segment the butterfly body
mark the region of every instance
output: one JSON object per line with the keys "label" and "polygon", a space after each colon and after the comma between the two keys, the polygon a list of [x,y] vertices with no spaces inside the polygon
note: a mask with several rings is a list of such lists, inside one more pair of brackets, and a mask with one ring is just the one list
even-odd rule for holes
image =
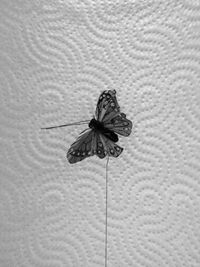
{"label": "butterfly body", "polygon": [[116,96],[116,90],[108,90],[102,92],[98,100],[96,109],[95,118],[91,119],[88,125],[90,128],[83,131],[76,141],[72,144],[67,154],[68,161],[71,163],[75,163],[95,154],[100,158],[104,158],[106,155],[114,157],[118,157],[124,149],[115,143],[118,142],[118,134],[125,136],[130,135],[132,128],[132,122],[126,118],[125,114],[120,112],[120,108],[117,101]]}
{"label": "butterfly body", "polygon": [[108,129],[104,126],[104,123],[99,121],[94,118],[90,121],[89,125],[89,129],[90,128],[97,132],[97,133],[101,133],[102,134],[112,141],[115,142],[119,141],[118,140],[118,135],[116,134],[112,131]]}

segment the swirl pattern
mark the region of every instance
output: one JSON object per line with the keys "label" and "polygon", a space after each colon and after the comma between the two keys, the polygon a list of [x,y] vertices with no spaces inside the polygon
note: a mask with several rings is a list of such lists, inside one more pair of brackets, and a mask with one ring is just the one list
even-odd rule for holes
{"label": "swirl pattern", "polygon": [[116,159],[110,159],[108,173],[108,266],[122,267],[167,267],[200,266],[200,130],[200,26],[200,0],[133,1],[95,0],[78,1],[56,0],[2,0],[0,4],[0,60],[1,64],[0,105],[1,138],[0,185],[0,265],[12,267],[51,267],[66,267],[104,266],[105,210],[105,171],[106,161],[93,157],[72,166],[67,163],[66,156],[67,150],[84,126],[41,131],[40,128],[78,121],[92,118],[99,93],[104,90],[115,89],[121,108],[133,122],[133,134],[128,138],[120,139],[120,145],[125,148],[121,156]]}

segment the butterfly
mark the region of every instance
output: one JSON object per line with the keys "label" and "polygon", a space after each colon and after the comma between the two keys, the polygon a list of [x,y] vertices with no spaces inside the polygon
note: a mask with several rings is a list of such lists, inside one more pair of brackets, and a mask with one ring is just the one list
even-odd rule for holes
{"label": "butterfly", "polygon": [[[107,155],[113,157],[117,157],[123,152],[123,148],[116,144],[118,141],[118,134],[124,136],[130,136],[132,129],[132,122],[126,118],[125,114],[120,112],[120,108],[117,101],[116,96],[116,90],[104,90],[100,95],[97,104],[95,115],[88,123],[89,128],[83,131],[79,136],[76,141],[72,144],[67,153],[67,157],[68,161],[72,164],[81,161],[86,158],[95,155],[102,159]],[[40,129],[49,129],[68,126],[73,125],[79,125],[85,123],[89,121],[79,121],[81,122],[67,124],[63,125],[44,128]]]}
{"label": "butterfly", "polygon": [[113,157],[117,157],[123,152],[123,148],[116,144],[118,141],[118,134],[124,136],[128,136],[131,134],[132,126],[132,122],[126,118],[125,114],[120,112],[120,108],[117,101],[116,96],[116,90],[106,90],[101,93],[98,100],[95,115],[88,124],[89,128],[83,131],[79,136],[76,141],[72,144],[67,153],[67,158],[70,164],[79,162],[88,157],[95,155],[102,159],[107,155]]}

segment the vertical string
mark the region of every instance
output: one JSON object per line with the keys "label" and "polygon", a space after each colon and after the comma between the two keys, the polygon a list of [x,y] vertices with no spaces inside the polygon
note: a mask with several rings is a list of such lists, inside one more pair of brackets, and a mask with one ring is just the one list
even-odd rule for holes
{"label": "vertical string", "polygon": [[108,234],[107,230],[108,226],[107,228],[108,211],[108,168],[109,156],[107,157],[106,170],[106,196],[105,194],[106,202],[105,217],[105,267],[107,267],[107,246]]}

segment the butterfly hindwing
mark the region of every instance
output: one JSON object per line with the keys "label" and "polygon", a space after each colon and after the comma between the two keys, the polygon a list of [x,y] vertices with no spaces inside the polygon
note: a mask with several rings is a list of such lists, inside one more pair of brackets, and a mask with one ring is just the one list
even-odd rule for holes
{"label": "butterfly hindwing", "polygon": [[89,129],[88,130],[79,136],[77,140],[73,143],[67,153],[67,157],[69,162],[71,163],[75,163],[95,154],[95,150],[94,152],[96,140],[95,139],[95,133],[93,130]]}
{"label": "butterfly hindwing", "polygon": [[105,148],[100,135],[99,133],[96,133],[96,147],[95,151],[97,156],[102,159],[103,158],[107,155],[106,154]]}
{"label": "butterfly hindwing", "polygon": [[100,134],[100,139],[104,147],[105,152],[108,156],[117,157],[122,153],[123,149],[122,147],[121,147],[111,140],[104,135],[102,134]]}
{"label": "butterfly hindwing", "polygon": [[102,121],[107,121],[111,119],[117,115],[120,111],[120,108],[117,101],[116,96],[116,91],[114,90],[108,90],[102,92],[98,100],[96,110],[96,119],[101,122]]}
{"label": "butterfly hindwing", "polygon": [[125,117],[127,116],[123,113],[119,113],[118,115],[113,118],[110,121],[104,122],[105,129],[106,128],[110,130],[123,136],[129,136],[131,132],[132,128],[132,122]]}

